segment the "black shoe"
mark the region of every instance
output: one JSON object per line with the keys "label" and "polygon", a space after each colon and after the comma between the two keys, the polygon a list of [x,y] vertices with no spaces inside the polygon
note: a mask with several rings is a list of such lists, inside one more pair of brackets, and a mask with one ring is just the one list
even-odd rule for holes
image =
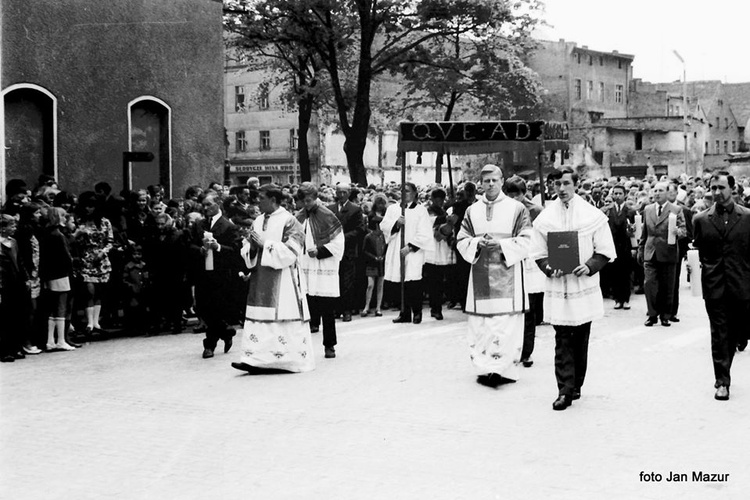
{"label": "black shoe", "polygon": [[202,357],[204,359],[212,358],[214,355],[214,350],[212,349],[205,348],[203,352]]}
{"label": "black shoe", "polygon": [[420,324],[422,320],[422,314],[420,313],[416,314],[414,314],[412,322],[414,323],[412,324]]}
{"label": "black shoe", "polygon": [[488,373],[490,374],[479,375],[476,380],[477,383],[481,385],[495,389],[501,385],[501,378],[498,374],[492,373]]}
{"label": "black shoe", "polygon": [[310,332],[313,333],[318,333],[319,331],[319,326],[315,326],[311,325],[310,328]]}
{"label": "black shoe", "polygon": [[13,362],[15,361],[15,357],[12,355],[5,355],[0,358],[0,362]]}
{"label": "black shoe", "polygon": [[649,317],[645,323],[643,324],[648,327],[654,326],[657,322],[657,318],[655,317]]}
{"label": "black shoe", "polygon": [[430,314],[432,315],[431,316],[437,320],[443,320],[444,318],[442,312],[434,312]]}
{"label": "black shoe", "polygon": [[75,342],[70,339],[70,337],[68,337],[67,341],[68,345],[69,345],[75,348],[81,348],[83,344]]}
{"label": "black shoe", "polygon": [[335,349],[332,347],[325,347],[325,358],[331,359],[336,357]]}
{"label": "black shoe", "polygon": [[529,358],[523,358],[522,357],[521,362],[525,368],[526,366],[527,368],[533,366],[534,361]]}
{"label": "black shoe", "polygon": [[25,359],[26,357],[26,356],[22,350],[20,350],[14,354],[15,359]]}
{"label": "black shoe", "polygon": [[199,325],[193,328],[193,333],[204,333],[207,331],[207,327],[204,323],[204,325]]}
{"label": "black shoe", "polygon": [[553,410],[558,411],[564,410],[570,406],[571,406],[572,402],[571,396],[561,395],[553,402],[552,406]]}
{"label": "black shoe", "polygon": [[739,352],[743,352],[746,348],[748,344],[748,342],[747,340],[743,340],[743,341],[737,343],[737,349]]}
{"label": "black shoe", "polygon": [[680,321],[680,319],[676,316],[672,315],[669,319],[669,321],[676,323],[679,323]]}
{"label": "black shoe", "polygon": [[231,365],[234,368],[238,370],[243,371],[250,373],[255,372],[256,368],[250,365],[243,362],[232,362]]}
{"label": "black shoe", "polygon": [[350,313],[348,312],[347,312],[343,314],[342,321],[344,322],[348,322],[352,321],[352,317]]}
{"label": "black shoe", "polygon": [[231,348],[233,344],[233,340],[232,337],[230,337],[224,340],[224,353],[228,353]]}
{"label": "black shoe", "polygon": [[729,399],[729,388],[723,385],[718,387],[714,396],[716,400],[725,401]]}
{"label": "black shoe", "polygon": [[660,320],[661,324],[661,325],[665,327],[670,327],[671,325],[669,320],[665,318]]}
{"label": "black shoe", "polygon": [[410,316],[406,316],[401,314],[391,321],[394,323],[407,323],[411,322],[411,320]]}
{"label": "black shoe", "polygon": [[574,389],[572,393],[572,400],[577,400],[581,398],[581,393],[580,389]]}

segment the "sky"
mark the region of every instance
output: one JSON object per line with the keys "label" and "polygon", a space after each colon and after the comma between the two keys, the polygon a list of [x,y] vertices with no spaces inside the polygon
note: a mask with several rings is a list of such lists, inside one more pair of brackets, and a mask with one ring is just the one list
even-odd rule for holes
{"label": "sky", "polygon": [[539,29],[535,37],[548,40],[566,39],[599,51],[617,51],[635,56],[633,64],[633,77],[652,82],[669,82],[683,79],[683,65],[672,52],[676,50],[684,58],[687,80],[719,80],[730,83],[750,82],[750,0],[544,0],[546,13],[545,19],[549,26]]}

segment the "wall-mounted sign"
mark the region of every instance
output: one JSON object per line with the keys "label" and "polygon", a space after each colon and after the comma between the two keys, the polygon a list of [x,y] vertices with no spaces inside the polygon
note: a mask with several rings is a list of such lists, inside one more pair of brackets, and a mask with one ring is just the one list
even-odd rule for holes
{"label": "wall-mounted sign", "polygon": [[230,165],[230,173],[247,173],[270,172],[295,172],[295,165]]}

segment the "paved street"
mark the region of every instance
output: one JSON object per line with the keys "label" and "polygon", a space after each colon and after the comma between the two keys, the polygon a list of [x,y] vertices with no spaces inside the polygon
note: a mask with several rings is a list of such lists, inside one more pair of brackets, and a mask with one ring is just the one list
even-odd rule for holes
{"label": "paved street", "polygon": [[[512,499],[521,498],[666,499],[749,498],[750,472],[747,461],[750,432],[750,351],[736,356],[730,402],[715,402],[707,320],[702,303],[683,286],[681,324],[644,328],[645,302],[642,295],[634,296],[632,311],[612,311],[612,301],[606,301],[607,318],[593,324],[589,371],[582,399],[562,413],[550,410],[556,393],[553,365],[553,330],[548,326],[539,328],[534,367],[524,370],[521,381],[493,390],[476,384],[466,345],[464,315],[449,310],[443,323],[427,318],[422,325],[392,325],[393,313],[339,324],[338,359],[323,359],[322,344],[316,353],[317,370],[307,374],[249,376],[232,369],[228,363],[238,360],[238,348],[203,361],[200,334],[115,339],[90,344],[72,353],[52,353],[1,366],[0,499],[211,499],[215,498],[306,499]],[[692,471],[729,474],[727,483],[692,482]],[[687,483],[666,482],[670,471],[689,474]],[[641,482],[639,472],[662,474],[662,482]]]}

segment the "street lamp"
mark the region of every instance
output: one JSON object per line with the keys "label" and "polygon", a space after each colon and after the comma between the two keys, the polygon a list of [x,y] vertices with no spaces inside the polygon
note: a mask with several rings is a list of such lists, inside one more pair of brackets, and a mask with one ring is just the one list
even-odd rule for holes
{"label": "street lamp", "polygon": [[676,50],[672,50],[674,54],[683,66],[683,125],[684,147],[684,159],[685,171],[687,175],[691,175],[690,169],[688,163],[688,137],[687,98],[686,66],[685,62],[681,55]]}

